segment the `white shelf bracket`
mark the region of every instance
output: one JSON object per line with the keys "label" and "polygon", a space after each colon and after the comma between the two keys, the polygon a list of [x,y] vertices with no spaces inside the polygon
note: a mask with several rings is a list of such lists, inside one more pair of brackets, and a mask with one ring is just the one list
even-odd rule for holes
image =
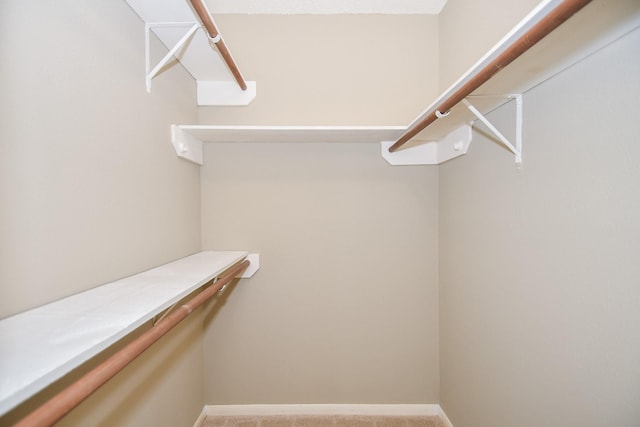
{"label": "white shelf bracket", "polygon": [[521,94],[515,94],[511,95],[506,95],[507,98],[516,100],[516,118],[515,141],[515,146],[478,110],[466,99],[463,100],[464,103],[471,112],[481,121],[486,125],[489,129],[508,149],[514,153],[516,166],[520,170],[522,166],[522,136],[523,114],[523,103]]}
{"label": "white shelf bracket", "polygon": [[[244,279],[253,277],[260,267],[259,253],[253,253],[247,255],[245,259],[250,261],[250,265],[240,274],[235,277],[239,279],[246,278]],[[226,289],[230,283],[228,283],[221,288],[218,292],[219,294],[223,294]],[[218,280],[217,277],[214,282]]]}
{"label": "white shelf bracket", "polygon": [[470,124],[464,124],[459,127],[438,141],[428,141],[423,144],[400,150],[393,152],[389,152],[389,147],[395,143],[392,141],[385,141],[381,142],[381,153],[383,158],[392,165],[436,165],[467,153],[472,139],[472,129]]}
{"label": "white shelf bracket", "polygon": [[259,253],[251,253],[247,255],[246,259],[250,261],[250,265],[242,274],[237,276],[239,278],[250,278],[259,270],[260,266],[260,258]]}
{"label": "white shelf bracket", "polygon": [[255,81],[246,81],[247,86],[247,90],[242,90],[235,81],[196,81],[197,102],[198,106],[244,106],[248,105],[255,99],[257,91]]}
{"label": "white shelf bracket", "polygon": [[[149,23],[145,24],[145,44],[146,74],[146,88],[147,92],[151,93],[151,82],[153,78],[189,40],[200,27],[200,23],[190,22],[160,22],[156,23]],[[168,53],[163,57],[153,69],[151,69],[150,48],[150,33],[152,28],[156,28],[158,27],[190,27],[186,34],[178,41],[174,47],[170,49]]]}
{"label": "white shelf bracket", "polygon": [[177,125],[171,125],[171,140],[177,155],[180,157],[202,166],[204,161],[203,154],[203,141],[188,133],[183,130]]}

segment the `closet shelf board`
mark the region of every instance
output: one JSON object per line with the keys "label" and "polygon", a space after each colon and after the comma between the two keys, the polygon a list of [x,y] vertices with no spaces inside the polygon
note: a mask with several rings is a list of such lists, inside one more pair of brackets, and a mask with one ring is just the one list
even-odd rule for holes
{"label": "closet shelf board", "polygon": [[0,321],[0,416],[101,352],[202,286],[247,255],[241,251],[209,251],[195,254],[144,272],[116,281],[4,319]]}

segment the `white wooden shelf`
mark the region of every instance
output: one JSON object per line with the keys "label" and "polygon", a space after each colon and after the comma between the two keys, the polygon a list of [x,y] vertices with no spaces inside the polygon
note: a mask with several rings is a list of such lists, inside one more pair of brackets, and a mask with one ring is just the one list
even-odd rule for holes
{"label": "white wooden shelf", "polygon": [[210,251],[201,252],[130,277],[119,280],[7,318],[0,321],[0,416],[85,362],[196,290],[249,254],[241,251]]}
{"label": "white wooden shelf", "polygon": [[178,156],[200,165],[204,164],[202,143],[212,143],[229,142],[233,143],[248,142],[272,143],[276,142],[299,143],[343,143],[347,142],[366,143],[378,143],[384,140],[392,140],[400,136],[406,128],[405,126],[248,126],[188,125],[172,125],[172,142]]}
{"label": "white wooden shelf", "polygon": [[205,142],[324,142],[328,143],[343,142],[378,142],[398,137],[406,126],[218,126],[196,125],[181,125],[180,129]]}

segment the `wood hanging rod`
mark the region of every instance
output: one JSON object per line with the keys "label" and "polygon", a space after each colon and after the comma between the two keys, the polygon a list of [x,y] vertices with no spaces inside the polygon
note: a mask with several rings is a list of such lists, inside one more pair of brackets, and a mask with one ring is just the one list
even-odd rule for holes
{"label": "wood hanging rod", "polygon": [[481,69],[469,80],[447,98],[434,108],[412,123],[409,127],[389,148],[389,152],[395,152],[424,129],[437,120],[440,113],[446,113],[486,82],[494,75],[521,55],[590,2],[590,0],[565,0],[551,10],[537,23],[511,44],[493,60]]}
{"label": "wood hanging rod", "polygon": [[251,263],[247,260],[243,260],[230,268],[211,285],[169,314],[128,344],[94,368],[68,387],[64,389],[16,424],[14,427],[48,427],[53,425],[119,372],[175,326],[211,297],[245,270]]}
{"label": "wood hanging rod", "polygon": [[209,11],[202,0],[189,0],[194,9],[205,28],[209,36],[215,44],[224,61],[238,84],[242,90],[247,90],[247,85],[242,75],[218,30]]}

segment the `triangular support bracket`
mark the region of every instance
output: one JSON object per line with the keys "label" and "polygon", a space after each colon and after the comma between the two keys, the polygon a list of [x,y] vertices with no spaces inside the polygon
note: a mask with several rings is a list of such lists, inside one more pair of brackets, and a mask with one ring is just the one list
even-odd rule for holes
{"label": "triangular support bracket", "polygon": [[385,141],[381,142],[381,153],[383,158],[392,165],[436,165],[467,153],[472,139],[472,129],[471,125],[465,123],[438,141],[429,141],[429,142],[393,152],[389,152],[389,147],[395,143],[392,141]]}
{"label": "triangular support bracket", "polygon": [[[151,91],[151,81],[160,71],[178,52],[191,38],[194,34],[202,26],[198,23],[194,22],[159,22],[155,23],[149,23],[145,24],[145,48],[146,70],[146,89],[149,94]],[[167,53],[158,63],[153,69],[151,69],[150,38],[151,29],[158,27],[190,27],[180,40]]]}
{"label": "triangular support bracket", "polygon": [[[514,99],[516,103],[516,119],[515,140],[515,144],[513,144],[478,110],[470,103],[468,99],[464,99],[463,102],[467,107],[481,122],[485,124],[490,131],[515,155],[515,161],[517,169],[521,169],[522,165],[522,138],[523,116],[523,102],[521,94],[511,94],[509,95],[499,95],[510,99]],[[481,96],[494,96],[492,95],[478,95]]]}

